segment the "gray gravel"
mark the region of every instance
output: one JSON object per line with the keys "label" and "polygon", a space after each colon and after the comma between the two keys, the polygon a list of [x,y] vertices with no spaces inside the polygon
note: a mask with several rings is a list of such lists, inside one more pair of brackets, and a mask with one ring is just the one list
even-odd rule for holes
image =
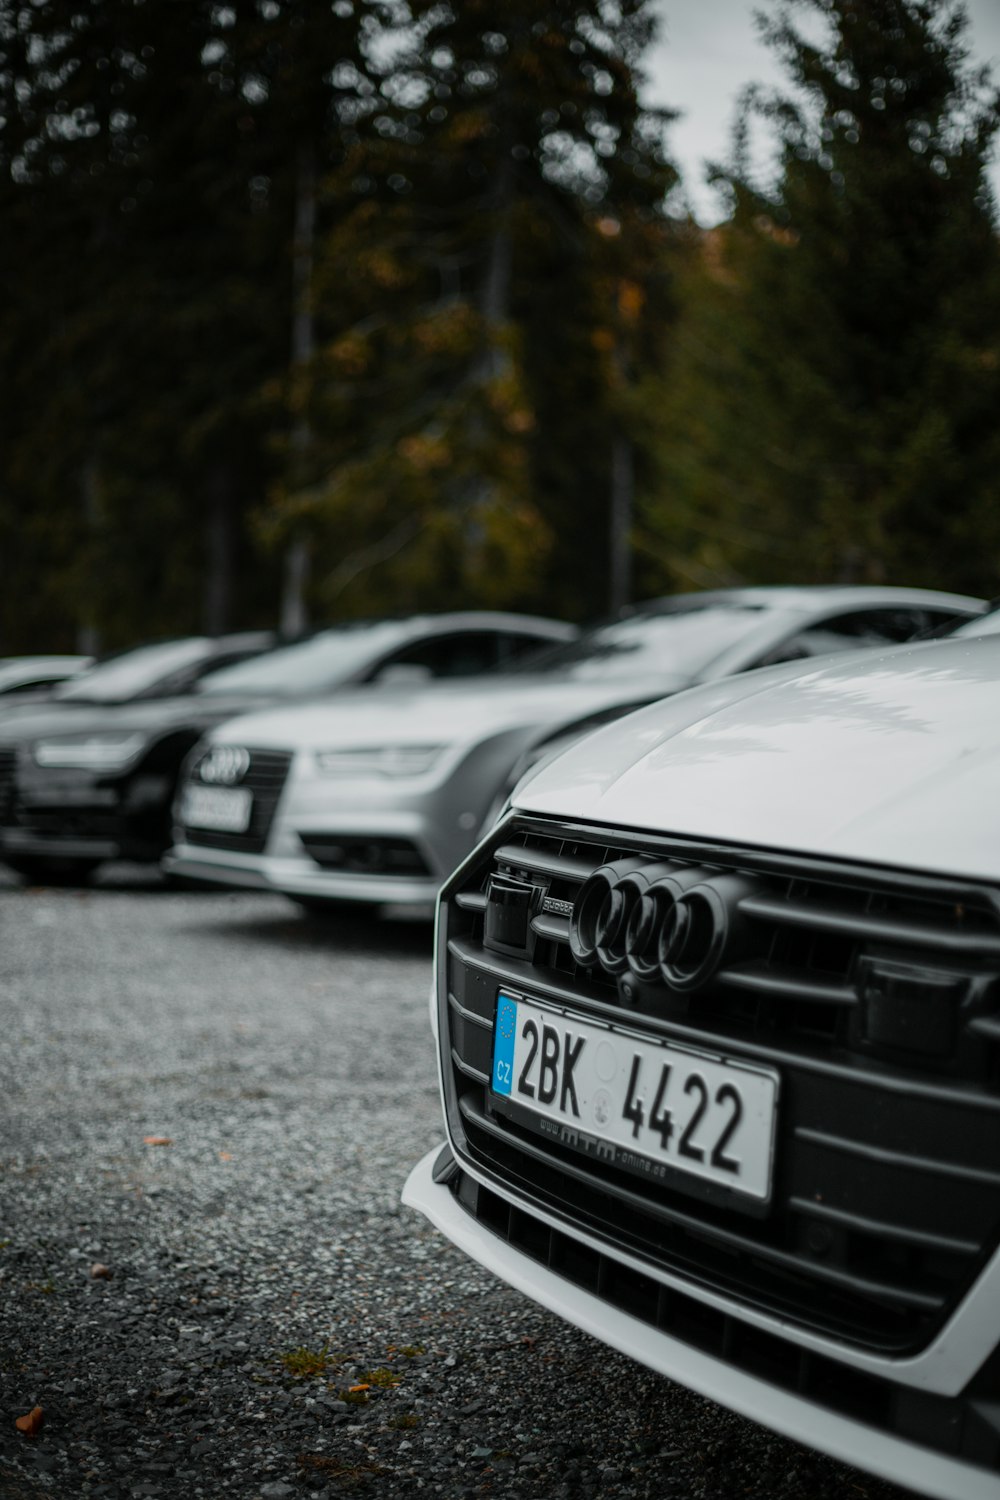
{"label": "gray gravel", "polygon": [[[608,1351],[478,1270],[398,1201],[408,1166],[442,1136],[426,1007],[431,932],[427,923],[309,922],[277,897],[166,891],[153,876],[119,869],[91,891],[30,890],[0,876],[0,1496],[27,1499],[238,1496],[253,1500],[322,1496],[685,1497],[887,1500],[903,1493],[793,1446]],[[14,1422],[41,1405],[45,1423],[34,1438],[18,1432]]]}

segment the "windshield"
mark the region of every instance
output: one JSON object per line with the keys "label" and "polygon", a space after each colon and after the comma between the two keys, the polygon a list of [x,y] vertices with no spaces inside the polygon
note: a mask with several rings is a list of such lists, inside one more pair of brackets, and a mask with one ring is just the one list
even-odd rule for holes
{"label": "windshield", "polygon": [[728,605],[679,610],[661,614],[640,615],[596,628],[572,643],[565,644],[508,669],[512,672],[553,674],[569,680],[604,680],[623,674],[697,676],[717,655],[743,638],[761,617],[760,606]]}
{"label": "windshield", "polygon": [[376,665],[383,653],[398,645],[401,637],[400,626],[388,623],[349,625],[324,631],[304,641],[275,649],[255,658],[205,674],[196,687],[198,694],[258,693],[277,696],[295,697],[323,692],[348,680],[370,665]]}
{"label": "windshield", "polygon": [[195,664],[209,654],[211,643],[206,637],[195,637],[136,648],[99,664],[71,682],[62,684],[56,690],[54,696],[61,700],[72,699],[101,702],[125,701],[143,693],[148,693],[162,680],[187,667]]}
{"label": "windshield", "polygon": [[990,610],[986,615],[966,621],[952,631],[951,634],[964,637],[984,636],[1000,633],[1000,606]]}

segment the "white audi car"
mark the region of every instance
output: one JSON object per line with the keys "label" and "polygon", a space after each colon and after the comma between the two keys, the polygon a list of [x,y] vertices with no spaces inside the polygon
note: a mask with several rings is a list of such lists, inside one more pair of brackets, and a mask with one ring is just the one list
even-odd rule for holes
{"label": "white audi car", "polygon": [[963,637],[728,679],[656,704],[586,737],[521,781],[506,815],[446,884],[439,898],[433,1011],[448,1142],[414,1167],[404,1197],[471,1257],[550,1309],[646,1365],[802,1442],[940,1500],[998,1500],[1000,1470],[1000,637],[967,635]]}
{"label": "white audi car", "polygon": [[985,606],[980,600],[919,589],[816,587],[731,590],[656,601],[519,667],[462,683],[383,688],[377,693],[340,693],[335,701],[277,708],[229,720],[210,731],[188,759],[175,808],[175,842],[165,864],[182,876],[276,889],[309,906],[343,902],[431,904],[443,880],[472,847],[489,813],[527,763],[550,752],[554,743],[681,688],[772,662],[904,641],[947,620],[979,616]]}

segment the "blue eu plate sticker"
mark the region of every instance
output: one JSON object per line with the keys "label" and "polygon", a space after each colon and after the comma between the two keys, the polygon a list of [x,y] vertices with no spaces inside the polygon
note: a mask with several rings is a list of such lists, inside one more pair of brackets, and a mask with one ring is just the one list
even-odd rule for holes
{"label": "blue eu plate sticker", "polygon": [[492,1089],[499,1094],[509,1096],[512,1089],[513,1070],[517,1017],[517,1001],[502,993],[498,997],[495,1026]]}

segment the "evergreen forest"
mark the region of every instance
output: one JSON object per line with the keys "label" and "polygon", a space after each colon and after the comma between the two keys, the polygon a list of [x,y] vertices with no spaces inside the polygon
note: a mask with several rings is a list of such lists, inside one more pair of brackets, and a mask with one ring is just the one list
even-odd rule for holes
{"label": "evergreen forest", "polygon": [[[163,636],[277,625],[289,633],[338,619],[482,605],[593,619],[655,594],[752,583],[887,582],[1000,594],[1000,227],[987,176],[1000,117],[996,80],[971,62],[966,16],[956,0],[763,0],[759,24],[782,69],[778,91],[746,90],[728,157],[711,168],[727,212],[710,230],[692,220],[670,152],[670,112],[642,105],[644,66],[663,6],[642,0],[0,0],[0,653],[115,648]],[[762,137],[775,168],[760,167]]]}

